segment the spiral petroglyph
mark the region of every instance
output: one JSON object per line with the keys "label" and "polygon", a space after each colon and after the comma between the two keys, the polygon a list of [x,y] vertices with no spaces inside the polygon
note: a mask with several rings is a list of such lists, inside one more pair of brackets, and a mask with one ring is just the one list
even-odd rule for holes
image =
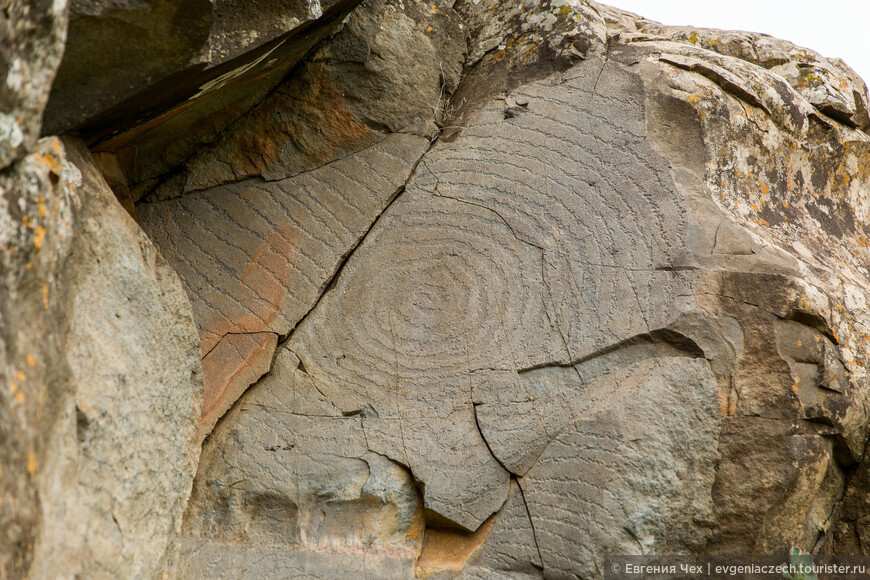
{"label": "spiral petroglyph", "polygon": [[399,189],[427,143],[424,139],[406,135],[395,135],[352,158],[339,160],[316,170],[276,182],[251,180],[199,192],[181,198],[140,206],[138,219],[185,281],[197,317],[205,353],[224,335],[229,332],[273,332],[285,335],[304,316],[335,271],[343,256],[352,249]]}
{"label": "spiral petroglyph", "polygon": [[[407,466],[423,486],[425,507],[468,529],[475,529],[504,502],[509,475],[482,437],[489,414],[477,415],[474,405],[483,401],[493,372],[514,375],[520,370],[556,365],[569,367],[612,345],[664,326],[690,308],[679,296],[688,294],[691,273],[676,271],[684,218],[674,191],[655,170],[663,162],[644,140],[644,121],[626,75],[601,65],[577,70],[573,79],[535,83],[508,97],[524,103],[522,114],[505,116],[503,101],[494,101],[452,142],[437,146],[424,156],[401,199],[392,205],[343,269],[338,281],[287,344],[326,397],[345,414],[369,406],[375,413],[363,421],[369,447]],[[582,75],[596,75],[610,97],[600,97],[583,89],[590,79]],[[572,369],[561,390],[581,390],[584,379]],[[537,450],[558,432],[544,429]],[[577,99],[588,99],[596,106],[579,110]],[[519,460],[522,465],[535,458],[526,454]]]}

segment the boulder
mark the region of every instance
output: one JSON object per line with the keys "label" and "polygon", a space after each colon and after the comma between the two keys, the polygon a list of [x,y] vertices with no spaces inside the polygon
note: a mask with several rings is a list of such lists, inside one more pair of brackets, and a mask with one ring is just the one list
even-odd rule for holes
{"label": "boulder", "polygon": [[2,138],[0,180],[0,406],[0,574],[3,578],[158,577],[170,573],[177,559],[181,521],[200,454],[196,430],[202,390],[202,376],[197,338],[188,300],[175,273],[113,195],[83,144],[72,138],[49,137],[37,141],[44,106],[65,37],[66,6],[33,2],[14,5],[4,13],[3,55],[7,81],[0,96],[4,113],[15,117],[9,133]]}

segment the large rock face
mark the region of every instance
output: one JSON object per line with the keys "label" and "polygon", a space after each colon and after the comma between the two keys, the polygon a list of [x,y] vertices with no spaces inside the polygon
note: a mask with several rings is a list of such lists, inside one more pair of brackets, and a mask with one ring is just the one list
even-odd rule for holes
{"label": "large rock face", "polygon": [[[0,131],[3,289],[0,372],[9,386],[0,395],[0,572],[14,577],[343,578],[600,578],[610,554],[784,554],[792,545],[817,554],[870,554],[870,463],[867,459],[870,347],[870,121],[867,88],[845,63],[764,35],[671,27],[585,0],[443,1],[221,2],[74,2],[65,59],[48,103],[48,132],[79,128],[84,139],[36,139],[49,81],[34,81],[35,109],[14,139]],[[49,79],[58,64],[65,15],[23,29],[20,46],[41,46],[27,66]],[[132,25],[157,31],[128,46],[112,46],[111,39]],[[105,44],[106,73],[92,75],[83,55]],[[20,109],[26,95],[20,91],[5,99]],[[150,51],[154,58],[140,67],[129,65]]]}

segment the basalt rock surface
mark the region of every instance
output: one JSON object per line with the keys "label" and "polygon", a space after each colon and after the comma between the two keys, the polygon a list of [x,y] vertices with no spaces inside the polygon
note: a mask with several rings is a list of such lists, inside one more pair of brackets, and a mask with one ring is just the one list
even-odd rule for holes
{"label": "basalt rock surface", "polygon": [[[667,26],[587,0],[382,0],[319,2],[144,2],[73,2],[65,58],[48,97],[65,34],[66,12],[23,12],[11,46],[3,111],[26,119],[0,135],[3,300],[0,322],[0,575],[12,577],[343,578],[600,578],[611,554],[782,554],[795,545],[815,554],[870,554],[870,462],[866,456],[870,397],[870,122],[867,87],[845,63],[765,35]],[[112,41],[131,27],[155,31],[124,46]],[[86,55],[102,46],[103,72],[87,67]],[[36,139],[46,99],[46,132],[79,135]]]}

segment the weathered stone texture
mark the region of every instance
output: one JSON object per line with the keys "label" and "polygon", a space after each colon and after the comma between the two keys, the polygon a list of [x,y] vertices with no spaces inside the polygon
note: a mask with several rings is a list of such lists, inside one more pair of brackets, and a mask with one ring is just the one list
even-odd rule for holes
{"label": "weathered stone texture", "polygon": [[[323,0],[319,13],[313,14],[305,0],[262,0],[243,2],[232,0],[175,0],[165,1],[143,0],[70,0],[69,36],[64,56],[46,113],[46,129],[51,132],[66,131],[83,125],[134,96],[155,86],[172,87],[203,70],[211,69],[252,51],[322,15],[324,9],[329,9],[338,0]],[[156,92],[151,95],[156,102],[167,96]]]}
{"label": "weathered stone texture", "polygon": [[80,176],[70,251],[59,277],[70,291],[63,307],[68,314],[65,354],[75,395],[64,404],[45,462],[40,488],[43,513],[32,577],[74,578],[77,574],[98,577],[157,577],[170,568],[176,555],[181,518],[199,455],[196,427],[199,412],[202,380],[198,345],[187,299],[176,275],[111,194],[83,146],[73,142],[64,143],[66,162],[75,165]]}
{"label": "weathered stone texture", "polygon": [[[344,458],[386,457],[408,475],[399,488],[416,502],[425,533],[390,570],[379,547],[399,542],[380,535],[363,549],[355,538],[344,543],[385,577],[597,577],[609,553],[776,553],[793,545],[834,551],[845,539],[829,541],[827,533],[866,443],[866,247],[861,152],[867,89],[843,64],[760,35],[669,28],[590,3],[532,2],[528,7],[464,2],[452,6],[468,37],[465,72],[443,113],[444,133],[422,157],[395,202],[389,204],[323,292],[312,292],[266,378],[251,389],[210,435],[187,516],[189,573],[224,574],[233,556],[218,555],[225,544],[264,555],[245,559],[245,574],[334,574],[355,568],[339,557],[320,560],[296,510],[305,496],[280,474],[298,464],[253,449],[296,448],[289,435],[261,434],[284,431],[283,412],[300,436],[308,432],[302,421],[320,416],[321,438],[300,448],[333,454],[340,433]],[[297,152],[250,165],[227,162],[253,130],[299,90],[290,78],[263,114],[257,113],[187,165],[185,181],[167,182],[164,198],[210,186],[208,167],[230,166],[225,180],[270,175],[270,166],[307,167],[311,162]],[[344,90],[344,107],[318,127],[350,128],[360,118],[368,129],[330,143],[327,168],[364,157],[391,138]],[[290,498],[292,530],[266,551],[241,530],[278,530],[247,495]],[[334,75],[343,32],[299,71],[318,95]],[[332,458],[331,482],[350,481],[353,463]],[[185,195],[173,204],[220,195],[223,186]],[[365,38],[365,7],[348,33]],[[812,86],[790,67],[826,79]],[[305,486],[322,476],[305,469]],[[290,139],[266,132],[269,144]],[[853,500],[849,517],[861,518]]]}
{"label": "weathered stone texture", "polygon": [[350,15],[342,29],[303,64],[250,113],[228,127],[213,145],[199,151],[185,162],[179,171],[154,189],[152,196],[163,199],[256,175],[270,181],[291,177],[353,153],[382,140],[386,133],[402,132],[431,137],[437,132],[436,122],[442,120],[444,105],[459,81],[465,44],[458,17],[446,3],[428,5],[418,0],[410,0],[401,6],[380,0],[364,3]]}
{"label": "weathered stone texture", "polygon": [[0,179],[0,456],[0,575],[4,578],[157,577],[169,572],[177,556],[181,518],[200,453],[195,433],[201,393],[199,351],[189,304],[177,277],[112,194],[80,142],[50,138],[36,141],[51,80],[58,64],[66,27],[65,3],[24,2],[7,7],[1,18],[5,82],[0,101],[14,123],[3,139]]}
{"label": "weathered stone texture", "polygon": [[[43,140],[37,150],[10,151],[0,182],[5,303],[0,304],[0,373],[10,386],[0,394],[0,570],[12,575],[206,578],[601,578],[608,554],[784,554],[792,545],[817,554],[870,553],[870,476],[866,454],[870,397],[870,204],[868,89],[845,63],[764,35],[666,26],[586,0],[395,0],[239,3],[223,0],[209,3],[73,3],[77,38],[152,21],[159,35],[107,55],[133,87],[106,85],[82,126],[93,161],[77,141]],[[139,71],[124,63],[151,43],[163,51]],[[66,80],[55,86],[56,110],[75,117],[78,104],[62,96]],[[112,200],[97,167],[144,231]],[[82,47],[71,40],[68,67],[80,64]],[[189,35],[166,25],[183,11]]]}
{"label": "weathered stone texture", "polygon": [[[389,137],[360,153],[298,176],[275,182],[250,180],[167,201],[139,206],[140,223],[185,281],[199,329],[203,355],[229,346],[219,344],[238,334],[261,333],[287,335],[312,308],[344,260],[400,190],[429,141],[417,136],[397,134]],[[206,377],[206,400],[225,399],[231,382],[216,377],[229,362],[216,366],[206,365],[204,370],[217,372]],[[248,368],[255,364],[241,351],[235,359]]]}
{"label": "weathered stone texture", "polygon": [[32,564],[43,509],[39,486],[51,450],[50,436],[64,410],[71,404],[74,388],[69,377],[70,370],[64,355],[65,337],[57,328],[64,320],[63,309],[64,281],[58,270],[69,254],[73,228],[73,202],[70,191],[77,173],[64,158],[60,142],[53,139],[39,142],[34,151],[0,173],[0,275],[0,296],[0,376],[2,380],[0,392],[0,571],[11,577],[24,577]]}
{"label": "weathered stone texture", "polygon": [[0,17],[0,77],[3,81],[0,85],[0,169],[4,168],[17,159],[33,151],[41,132],[42,116],[64,47],[67,28],[67,1],[42,0],[22,2],[5,2]]}
{"label": "weathered stone texture", "polygon": [[[83,1],[75,5],[67,51],[46,110],[46,132],[77,130],[92,149],[104,155],[103,164],[114,165],[120,171],[111,182],[113,188],[137,200],[161,183],[185,160],[218,137],[227,126],[261,102],[304,56],[339,25],[360,0],[343,0],[306,3],[293,0],[238,2],[231,0],[181,0],[147,2],[92,3]],[[260,32],[248,33],[246,26],[260,28]]]}
{"label": "weathered stone texture", "polygon": [[0,564],[11,577],[55,578],[92,577],[157,577],[170,568],[175,557],[182,515],[199,455],[196,431],[202,385],[198,343],[187,299],[177,277],[110,192],[83,145],[54,138],[41,141],[38,149],[2,175],[8,238],[4,244],[3,411],[2,479],[0,483],[5,539]]}
{"label": "weathered stone texture", "polygon": [[[185,578],[247,577],[313,575],[333,578],[360,569],[363,561],[373,577],[398,577],[390,569],[403,570],[402,576],[410,578],[424,528],[416,488],[407,471],[392,461],[366,448],[363,414],[344,415],[317,391],[317,386],[290,350],[282,349],[274,370],[252,391],[243,396],[205,442],[199,475],[185,520]],[[326,556],[331,550],[339,550],[344,556]]]}

